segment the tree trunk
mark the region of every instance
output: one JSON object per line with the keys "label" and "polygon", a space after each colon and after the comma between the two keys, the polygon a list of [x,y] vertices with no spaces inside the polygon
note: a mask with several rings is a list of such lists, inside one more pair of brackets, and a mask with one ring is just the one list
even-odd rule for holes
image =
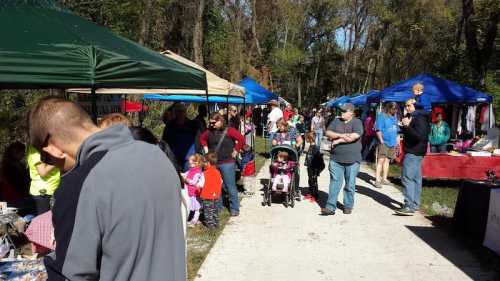
{"label": "tree trunk", "polygon": [[203,66],[203,16],[205,4],[205,0],[195,0],[196,5],[195,6],[196,11],[196,15],[193,34],[193,47],[194,61],[199,65]]}
{"label": "tree trunk", "polygon": [[301,86],[301,78],[299,75],[298,82],[298,108],[301,108],[302,106],[302,101]]}
{"label": "tree trunk", "polygon": [[252,0],[252,35],[254,39],[254,40],[258,55],[261,57],[262,57],[262,53],[259,41],[257,34],[256,27],[257,17],[256,0]]}
{"label": "tree trunk", "polygon": [[474,15],[474,4],[473,0],[463,0],[463,11],[464,29],[467,53],[473,70],[474,81],[479,87],[484,88],[486,75],[487,66],[493,52],[495,40],[498,30],[498,24],[500,20],[500,12],[495,9],[491,12],[487,21],[487,27],[480,33],[484,34],[483,46],[481,48],[477,39],[478,29]]}
{"label": "tree trunk", "polygon": [[153,8],[153,1],[155,0],[144,0],[144,10],[142,18],[141,27],[141,31],[140,35],[139,42],[142,45],[147,45],[149,41],[150,29],[150,21],[152,16]]}

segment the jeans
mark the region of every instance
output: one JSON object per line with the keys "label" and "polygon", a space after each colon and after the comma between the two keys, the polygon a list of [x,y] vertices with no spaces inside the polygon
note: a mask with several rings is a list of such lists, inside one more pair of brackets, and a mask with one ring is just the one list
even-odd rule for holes
{"label": "jeans", "polygon": [[219,219],[217,207],[217,201],[219,200],[202,200],[202,208],[204,215],[204,221],[207,227],[218,227],[219,225]]}
{"label": "jeans", "polygon": [[436,153],[447,152],[447,144],[440,144],[438,145],[431,145],[431,151],[432,153]]}
{"label": "jeans", "polygon": [[[218,168],[221,173],[223,181],[223,191],[229,195],[229,206],[230,212],[235,212],[239,213],[239,205],[238,192],[236,184],[236,176],[235,172],[236,164],[237,163],[234,162],[230,163],[226,163],[218,164]],[[222,211],[223,201],[223,195],[218,200],[217,204],[217,208]]]}
{"label": "jeans", "polygon": [[423,159],[423,156],[417,156],[410,153],[406,153],[403,160],[402,177],[401,179],[403,187],[404,202],[405,206],[412,210],[418,209],[420,205],[421,194],[422,190],[422,178],[421,163]]}
{"label": "jeans", "polygon": [[276,134],[276,132],[269,132],[268,138],[269,137],[268,141],[269,147],[270,149],[273,145],[272,142],[274,138],[274,137]]}
{"label": "jeans", "polygon": [[378,141],[375,137],[372,137],[367,143],[362,152],[362,159],[365,160],[366,160],[370,153],[376,145],[377,145]]}
{"label": "jeans", "polygon": [[351,164],[345,164],[336,162],[331,160],[329,165],[330,179],[329,193],[328,200],[326,204],[326,208],[332,211],[335,211],[337,206],[338,196],[345,179],[345,183],[343,195],[344,195],[343,202],[344,208],[348,208],[352,209],[354,205],[355,188],[356,178],[358,174],[360,166],[360,163],[356,162]]}
{"label": "jeans", "polygon": [[316,130],[315,133],[316,135],[315,142],[318,147],[321,148],[322,141],[323,135],[323,130]]}

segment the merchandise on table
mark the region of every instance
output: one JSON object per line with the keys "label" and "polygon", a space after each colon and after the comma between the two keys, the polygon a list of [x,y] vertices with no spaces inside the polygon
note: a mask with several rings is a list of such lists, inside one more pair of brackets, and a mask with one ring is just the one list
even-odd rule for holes
{"label": "merchandise on table", "polygon": [[45,267],[41,258],[36,260],[22,260],[8,261],[0,260],[0,280],[19,281],[43,281],[47,279],[47,275]]}

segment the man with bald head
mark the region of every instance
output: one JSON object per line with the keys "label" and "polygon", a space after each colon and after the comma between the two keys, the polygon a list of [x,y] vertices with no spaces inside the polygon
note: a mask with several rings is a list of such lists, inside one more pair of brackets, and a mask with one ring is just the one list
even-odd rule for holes
{"label": "man with bald head", "polygon": [[180,208],[181,203],[179,179],[172,164],[157,146],[134,140],[128,128],[123,125],[115,125],[103,130],[97,128],[85,111],[73,102],[56,97],[49,97],[41,100],[32,109],[29,116],[29,131],[30,143],[41,152],[43,161],[56,166],[63,172],[60,185],[55,194],[55,202],[53,210],[53,222],[55,231],[56,247],[55,255],[48,256],[45,261],[50,280],[186,280],[185,247]]}

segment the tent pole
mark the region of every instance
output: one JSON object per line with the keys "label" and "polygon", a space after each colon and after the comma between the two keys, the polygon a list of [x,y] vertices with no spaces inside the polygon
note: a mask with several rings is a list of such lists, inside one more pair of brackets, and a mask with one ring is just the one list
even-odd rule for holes
{"label": "tent pole", "polygon": [[206,72],[205,75],[205,89],[206,103],[207,111],[207,115],[210,116],[209,98],[208,86],[208,82],[206,76]]}
{"label": "tent pole", "polygon": [[489,116],[489,123],[487,127],[488,127],[488,129],[492,128],[493,127],[492,124],[496,123],[494,122],[493,122],[492,118],[494,118],[493,111],[493,105],[490,101],[489,107],[489,111],[488,109],[489,113],[488,112]]}
{"label": "tent pole", "polygon": [[227,121],[226,119],[227,124],[229,124],[229,95],[230,94],[226,95],[226,117]]}
{"label": "tent pole", "polygon": [[145,113],[144,109],[145,103],[144,97],[142,100],[142,104],[141,111],[139,113],[139,126],[142,127],[143,125],[144,118]]}
{"label": "tent pole", "polygon": [[92,87],[91,90],[91,110],[92,118],[95,124],[97,124],[97,114],[98,116],[97,107],[97,103],[96,92],[94,87]]}

